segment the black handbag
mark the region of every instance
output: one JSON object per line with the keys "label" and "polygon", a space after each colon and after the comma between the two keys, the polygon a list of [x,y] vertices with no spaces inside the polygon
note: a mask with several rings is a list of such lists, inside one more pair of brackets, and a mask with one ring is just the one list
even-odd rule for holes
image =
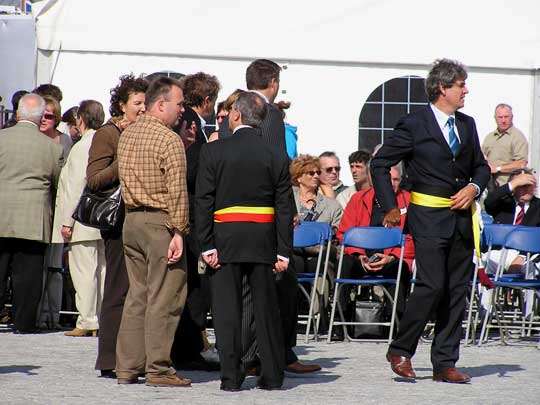
{"label": "black handbag", "polygon": [[123,223],[125,212],[124,204],[121,195],[121,190],[120,186],[109,190],[97,191],[92,191],[86,186],[82,194],[76,209],[72,216],[77,221],[84,225],[91,227],[100,229],[102,231],[109,231],[114,229],[118,226]]}

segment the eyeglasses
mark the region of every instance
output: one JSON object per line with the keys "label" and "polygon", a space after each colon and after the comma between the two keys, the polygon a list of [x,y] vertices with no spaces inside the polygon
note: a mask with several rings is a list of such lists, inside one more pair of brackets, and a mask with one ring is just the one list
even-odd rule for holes
{"label": "eyeglasses", "polygon": [[340,166],[336,166],[334,167],[328,167],[324,169],[326,173],[330,174],[331,173],[335,170],[338,174],[340,172],[341,168]]}
{"label": "eyeglasses", "polygon": [[316,174],[320,176],[321,174],[321,170],[312,170],[305,173],[306,174],[312,177]]}
{"label": "eyeglasses", "polygon": [[43,116],[44,119],[51,120],[55,120],[56,116],[54,114],[50,113],[44,113]]}

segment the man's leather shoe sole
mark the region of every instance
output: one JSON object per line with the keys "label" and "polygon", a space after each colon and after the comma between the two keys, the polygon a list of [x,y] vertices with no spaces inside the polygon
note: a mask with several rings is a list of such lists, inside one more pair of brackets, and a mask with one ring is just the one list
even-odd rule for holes
{"label": "man's leather shoe sole", "polygon": [[147,386],[160,387],[191,387],[191,379],[184,379],[175,374],[172,375],[162,375],[151,377],[147,377],[145,383]]}
{"label": "man's leather shoe sole", "polygon": [[222,386],[221,385],[220,390],[228,392],[237,392],[241,391],[241,388],[239,387],[232,387]]}
{"label": "man's leather shoe sole", "polygon": [[133,384],[137,384],[138,382],[138,377],[133,377],[129,378],[117,378],[117,383],[121,385]]}
{"label": "man's leather shoe sole", "polygon": [[399,376],[403,378],[410,379],[415,379],[416,375],[412,367],[412,364],[409,358],[405,357],[406,356],[395,355],[387,353],[386,357],[391,366],[392,371]]}
{"label": "man's leather shoe sole", "polygon": [[433,380],[438,382],[442,382],[459,384],[463,384],[470,383],[471,379],[468,375],[460,373],[457,369],[453,368],[448,368],[438,372],[434,372],[433,376]]}

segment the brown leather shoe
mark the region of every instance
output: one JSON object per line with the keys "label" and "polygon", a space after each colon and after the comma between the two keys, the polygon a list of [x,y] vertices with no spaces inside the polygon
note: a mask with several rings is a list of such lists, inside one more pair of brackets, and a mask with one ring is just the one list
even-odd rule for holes
{"label": "brown leather shoe", "polygon": [[175,374],[170,375],[161,375],[149,377],[146,378],[146,386],[163,387],[187,387],[191,386],[191,379],[184,379]]}
{"label": "brown leather shoe", "polygon": [[89,330],[77,328],[74,328],[73,330],[65,332],[64,334],[65,336],[76,337],[84,337],[91,336],[96,337],[99,331],[95,330]]}
{"label": "brown leather shoe", "polygon": [[469,383],[471,380],[470,376],[461,373],[455,368],[446,368],[438,372],[434,372],[433,377],[434,381],[460,384]]}
{"label": "brown leather shoe", "polygon": [[298,361],[295,362],[290,364],[286,366],[285,370],[292,373],[301,374],[316,372],[321,370],[321,366],[314,364],[304,364]]}
{"label": "brown leather shoe", "polygon": [[386,357],[391,366],[392,371],[401,377],[405,378],[412,379],[416,378],[416,375],[412,366],[411,360],[407,357],[398,355],[394,355],[390,353],[387,353]]}

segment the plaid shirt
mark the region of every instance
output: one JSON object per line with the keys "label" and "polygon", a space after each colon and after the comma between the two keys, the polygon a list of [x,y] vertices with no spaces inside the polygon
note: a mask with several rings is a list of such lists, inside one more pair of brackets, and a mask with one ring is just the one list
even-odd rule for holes
{"label": "plaid shirt", "polygon": [[186,160],[184,148],[179,136],[156,117],[145,114],[123,132],[118,143],[118,166],[123,199],[127,208],[148,207],[165,210],[169,215],[169,227],[178,229],[182,234],[188,233],[189,223],[188,217],[189,209],[186,182]]}

